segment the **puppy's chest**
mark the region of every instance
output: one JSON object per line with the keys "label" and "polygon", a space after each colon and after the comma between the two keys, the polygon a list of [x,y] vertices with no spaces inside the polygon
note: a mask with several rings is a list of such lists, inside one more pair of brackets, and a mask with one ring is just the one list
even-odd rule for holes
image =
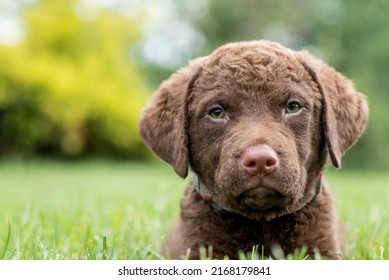
{"label": "puppy's chest", "polygon": [[[270,221],[257,221],[246,218],[240,215],[223,210],[215,210],[208,202],[201,199],[194,199],[197,201],[190,206],[197,209],[202,208],[202,211],[190,211],[201,215],[192,216],[190,219],[183,219],[192,224],[197,224],[197,229],[186,234],[198,236],[192,240],[203,240],[199,243],[215,246],[217,244],[229,245],[234,248],[249,249],[258,244],[264,245],[266,252],[272,245],[276,244],[283,245],[282,247],[286,249],[289,247],[302,246],[307,243],[307,236],[310,235],[310,229],[315,226],[319,217],[313,216],[307,217],[308,208],[292,214],[277,218]],[[187,224],[188,228],[194,228]],[[183,215],[186,211],[190,209],[185,209]]]}
{"label": "puppy's chest", "polygon": [[[230,219],[234,221],[223,224],[226,226],[225,231],[227,238],[233,236],[238,240],[242,240],[242,244],[248,243],[257,244],[270,245],[274,243],[279,243],[283,240],[290,240],[294,236],[296,231],[302,226],[296,219],[294,215],[289,215],[285,217],[278,218],[271,221],[253,221],[234,214]],[[225,221],[229,218],[222,216],[222,221]]]}

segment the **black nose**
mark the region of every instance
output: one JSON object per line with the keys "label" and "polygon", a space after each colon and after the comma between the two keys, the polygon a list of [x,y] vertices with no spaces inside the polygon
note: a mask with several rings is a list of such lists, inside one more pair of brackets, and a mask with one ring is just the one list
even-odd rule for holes
{"label": "black nose", "polygon": [[244,152],[242,158],[241,163],[243,170],[252,175],[260,175],[262,176],[271,174],[277,170],[279,163],[278,155],[273,149],[266,145],[257,145],[259,146],[250,147]]}

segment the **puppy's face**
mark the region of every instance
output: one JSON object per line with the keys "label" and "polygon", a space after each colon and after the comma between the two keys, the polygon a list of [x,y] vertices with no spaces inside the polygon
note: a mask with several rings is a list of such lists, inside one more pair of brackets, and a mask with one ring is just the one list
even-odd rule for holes
{"label": "puppy's face", "polygon": [[180,176],[186,177],[189,164],[198,175],[201,181],[209,190],[212,200],[227,210],[235,212],[252,219],[269,219],[298,210],[311,201],[315,194],[315,188],[328,154],[336,167],[340,167],[340,158],[362,133],[367,121],[367,104],[363,96],[355,91],[351,83],[333,69],[306,53],[297,53],[273,43],[260,41],[256,42],[230,44],[220,48],[208,57],[198,59],[163,83],[143,113],[140,123],[141,134],[146,144],[158,155],[172,166]]}
{"label": "puppy's face", "polygon": [[319,174],[325,162],[325,144],[321,120],[322,98],[303,66],[284,54],[278,55],[248,48],[243,48],[232,52],[230,48],[215,53],[203,67],[192,87],[188,97],[189,145],[190,165],[210,191],[212,200],[228,210],[236,212],[250,218],[270,218],[297,210],[311,200],[315,193],[315,186],[319,178]]}

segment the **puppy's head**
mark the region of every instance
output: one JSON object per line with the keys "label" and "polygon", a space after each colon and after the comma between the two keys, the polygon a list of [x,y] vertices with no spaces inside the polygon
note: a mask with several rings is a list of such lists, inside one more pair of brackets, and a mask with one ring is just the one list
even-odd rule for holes
{"label": "puppy's head", "polygon": [[143,112],[140,123],[140,133],[145,142],[157,155],[170,164],[181,177],[186,177],[189,165],[199,175],[200,179],[208,188],[213,201],[226,209],[254,219],[268,219],[296,211],[313,199],[315,188],[328,154],[336,167],[340,167],[341,156],[352,146],[362,133],[367,123],[367,104],[365,98],[355,91],[350,81],[325,64],[305,52],[294,52],[277,44],[264,41],[228,44],[218,49],[209,56],[197,59],[163,83]]}

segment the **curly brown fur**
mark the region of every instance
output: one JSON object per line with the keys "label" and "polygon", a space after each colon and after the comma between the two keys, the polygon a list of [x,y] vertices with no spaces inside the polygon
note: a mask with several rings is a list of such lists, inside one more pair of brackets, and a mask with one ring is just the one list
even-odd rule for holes
{"label": "curly brown fur", "polygon": [[[366,126],[368,114],[367,103],[363,95],[355,91],[352,83],[332,68],[305,52],[296,52],[267,41],[255,41],[228,44],[219,48],[209,56],[197,59],[163,83],[143,112],[139,126],[143,140],[157,155],[170,164],[181,177],[186,177],[189,165],[199,177],[203,185],[207,186],[212,202],[203,199],[190,183],[181,204],[181,216],[168,237],[165,247],[172,258],[182,258],[190,248],[190,258],[199,259],[199,248],[212,246],[214,258],[237,258],[239,250],[250,251],[253,245],[264,245],[266,255],[271,255],[271,246],[278,245],[287,254],[305,245],[310,254],[316,251],[326,258],[337,259],[341,246],[341,238],[332,195],[325,182],[320,193],[316,198],[316,186],[329,156],[334,166],[340,167],[341,157],[358,139]],[[211,203],[219,205],[223,210],[214,209]]]}

